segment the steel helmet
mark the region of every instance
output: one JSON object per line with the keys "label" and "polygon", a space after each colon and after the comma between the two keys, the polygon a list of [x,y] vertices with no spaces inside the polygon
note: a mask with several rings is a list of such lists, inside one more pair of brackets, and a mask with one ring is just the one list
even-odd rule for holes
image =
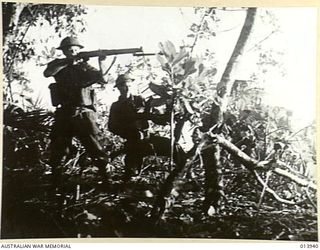
{"label": "steel helmet", "polygon": [[73,37],[68,37],[64,38],[61,42],[60,45],[57,49],[63,50],[62,49],[68,46],[77,46],[81,48],[85,47],[84,46],[80,44],[77,38]]}
{"label": "steel helmet", "polygon": [[134,81],[134,79],[130,77],[126,74],[120,74],[117,78],[115,82],[116,82],[115,87],[120,87],[118,86],[127,85],[125,84],[129,81]]}

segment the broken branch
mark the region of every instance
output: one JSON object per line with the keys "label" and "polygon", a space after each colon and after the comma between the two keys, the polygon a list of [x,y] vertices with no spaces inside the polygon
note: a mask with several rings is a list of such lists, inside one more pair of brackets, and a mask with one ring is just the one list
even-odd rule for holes
{"label": "broken branch", "polygon": [[[237,147],[232,143],[224,138],[218,135],[213,135],[212,138],[226,150],[231,154],[236,157],[240,162],[250,170],[254,170],[260,168],[266,168],[267,165],[270,165],[271,161],[262,161],[260,162],[252,158],[246,154]],[[272,162],[273,169],[272,170],[273,172],[278,174],[279,175],[289,178],[290,180],[295,182],[301,186],[308,187],[316,191],[317,187],[317,186],[313,181],[308,179],[304,179],[279,167],[273,167],[276,166],[283,166],[283,163],[276,161],[277,162]]]}

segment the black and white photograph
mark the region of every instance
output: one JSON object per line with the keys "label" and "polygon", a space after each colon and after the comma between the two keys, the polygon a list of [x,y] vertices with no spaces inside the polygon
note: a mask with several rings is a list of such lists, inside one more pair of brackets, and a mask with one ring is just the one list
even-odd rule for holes
{"label": "black and white photograph", "polygon": [[37,239],[120,238],[253,240],[311,242],[318,242],[316,148],[317,15],[318,7],[230,7],[208,6],[181,7],[42,3],[20,2],[2,2],[3,108],[1,207],[1,239]]}

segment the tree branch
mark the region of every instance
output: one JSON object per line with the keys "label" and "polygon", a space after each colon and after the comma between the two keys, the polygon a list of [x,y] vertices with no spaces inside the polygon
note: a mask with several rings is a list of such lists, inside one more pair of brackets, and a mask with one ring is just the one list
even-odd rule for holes
{"label": "tree branch", "polygon": [[309,193],[308,188],[305,190],[306,195],[309,200],[309,201],[313,207],[317,210],[317,206],[313,201]]}
{"label": "tree branch", "polygon": [[270,168],[270,164],[272,164],[273,169],[272,170],[273,172],[278,174],[279,175],[289,178],[290,180],[295,182],[301,186],[308,187],[316,191],[317,187],[317,186],[313,181],[308,179],[304,179],[279,167],[275,167],[278,166],[283,166],[283,163],[282,163],[278,161],[274,162],[270,161],[262,161],[260,162],[252,158],[243,152],[237,147],[232,143],[222,137],[217,135],[213,135],[213,139],[232,155],[236,157],[240,162],[250,170],[255,170],[260,168],[264,168],[266,169]]}
{"label": "tree branch", "polygon": [[256,170],[254,170],[253,173],[254,173],[256,178],[259,182],[264,188],[264,190],[272,195],[273,195],[273,196],[277,201],[287,204],[291,205],[295,205],[296,203],[297,202],[287,200],[282,198],[273,190],[267,186],[267,182],[266,184],[263,180],[258,174]]}
{"label": "tree branch", "polygon": [[269,178],[271,175],[271,171],[268,171],[266,177],[266,181],[264,182],[263,189],[261,193],[261,194],[258,205],[259,206],[257,206],[259,210],[261,205],[261,204],[263,200],[264,196],[265,193],[268,188],[267,183],[268,185]]}
{"label": "tree branch", "polygon": [[275,33],[279,31],[278,30],[274,30],[276,31],[273,31],[261,40],[254,45],[254,46],[247,50],[247,52],[248,52],[256,48],[262,43],[265,41]]}
{"label": "tree branch", "polygon": [[253,170],[259,168],[266,168],[266,164],[267,165],[271,162],[269,161],[262,161],[260,162],[252,158],[242,151],[236,146],[232,143],[224,138],[218,135],[212,135],[212,137],[216,143],[220,144],[221,146],[231,154],[239,159],[242,164],[246,166],[249,170]]}
{"label": "tree branch", "polygon": [[254,173],[255,176],[258,181],[263,187],[263,191],[270,193],[274,198],[280,202],[287,204],[293,205],[296,204],[295,202],[283,199],[273,190],[267,186],[267,182],[266,184],[261,177],[260,177],[255,169],[258,168],[264,167],[271,162],[267,161],[263,162],[259,162],[254,159],[253,159],[243,152],[233,144],[220,136],[215,135],[216,142],[219,144],[231,154],[237,158],[241,163]]}
{"label": "tree branch", "polygon": [[201,18],[199,31],[197,33],[194,40],[193,44],[192,44],[190,53],[192,54],[192,53],[197,42],[199,37],[199,33],[201,32],[201,28],[203,27],[205,19],[205,17],[209,16],[212,12],[212,10],[211,8],[207,14],[206,10],[205,12],[202,18]]}
{"label": "tree branch", "polygon": [[278,167],[274,169],[273,168],[273,172],[277,173],[278,174],[288,178],[300,185],[306,187],[308,187],[314,190],[318,189],[317,188],[317,185],[311,181],[309,180],[303,179],[285,170]]}

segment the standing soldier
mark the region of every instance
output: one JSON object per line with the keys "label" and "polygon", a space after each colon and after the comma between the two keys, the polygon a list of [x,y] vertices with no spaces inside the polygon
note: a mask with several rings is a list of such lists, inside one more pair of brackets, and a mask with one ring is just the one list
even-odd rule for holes
{"label": "standing soldier", "polygon": [[[118,101],[112,104],[110,111],[109,122],[108,124],[109,130],[115,134],[120,136],[126,140],[124,151],[126,155],[125,160],[125,172],[124,181],[128,180],[136,171],[140,172],[143,161],[143,157],[149,155],[166,156],[170,156],[171,152],[171,142],[169,138],[149,134],[148,131],[149,125],[147,120],[151,120],[163,126],[163,120],[157,116],[150,114],[149,109],[144,100],[141,96],[137,96],[131,95],[127,83],[132,80],[126,75],[119,75],[116,81],[116,86],[121,94]],[[182,148],[178,145],[175,145],[174,156],[175,164],[181,166],[185,164],[186,159],[186,155]]]}
{"label": "standing soldier", "polygon": [[57,49],[61,50],[66,58],[60,59],[56,59],[50,62],[44,72],[44,77],[54,77],[56,82],[49,86],[51,92],[52,104],[57,108],[55,114],[55,121],[50,136],[51,142],[50,146],[51,152],[50,163],[55,184],[59,181],[61,181],[62,169],[60,165],[62,159],[71,145],[73,137],[77,137],[85,148],[95,164],[99,169],[99,173],[105,181],[106,177],[106,171],[105,167],[108,161],[107,157],[98,141],[98,128],[95,121],[95,94],[91,84],[99,82],[103,82],[102,63],[103,58],[99,58],[100,71],[92,67],[84,60],[76,57],[79,51],[83,47],[75,37],[67,37],[62,40],[60,45]]}

